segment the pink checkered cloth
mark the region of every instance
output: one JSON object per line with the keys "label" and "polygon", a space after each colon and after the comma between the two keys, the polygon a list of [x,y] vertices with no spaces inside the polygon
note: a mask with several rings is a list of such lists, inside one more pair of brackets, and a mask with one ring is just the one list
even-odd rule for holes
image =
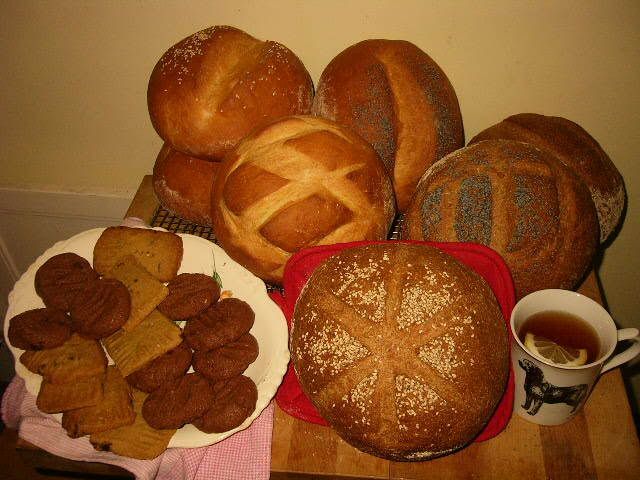
{"label": "pink checkered cloth", "polygon": [[17,375],[8,386],[2,399],[2,418],[7,427],[19,430],[20,437],[38,447],[58,456],[79,461],[107,463],[121,467],[131,472],[139,479],[195,480],[212,478],[228,480],[251,480],[268,479],[270,474],[271,452],[271,442],[273,423],[273,402],[256,418],[249,428],[239,432],[214,445],[198,448],[170,448],[154,460],[138,460],[126,458],[107,452],[99,452],[94,450],[87,437],[71,439],[53,416],[40,412],[36,406],[36,398],[26,390],[25,382]]}

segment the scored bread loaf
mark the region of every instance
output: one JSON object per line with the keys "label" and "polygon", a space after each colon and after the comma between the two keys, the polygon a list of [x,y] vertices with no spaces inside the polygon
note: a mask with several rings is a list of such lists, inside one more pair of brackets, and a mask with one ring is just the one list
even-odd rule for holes
{"label": "scored bread loaf", "polygon": [[321,74],[312,108],[313,114],[336,121],[353,129],[375,148],[392,178],[399,211],[405,210],[422,175],[430,165],[452,151],[464,146],[464,136],[462,118],[456,94],[445,73],[424,51],[408,41],[372,39],[360,42],[348,48],[335,57]]}
{"label": "scored bread loaf", "polygon": [[309,113],[313,94],[313,85],[308,72],[296,55],[284,46],[274,41],[261,41],[236,28],[225,26],[214,26],[195,33],[170,48],[158,61],[150,77],[147,94],[148,106],[152,123],[158,134],[175,149],[192,156],[220,158],[249,132],[282,116]]}
{"label": "scored bread loaf", "polygon": [[392,460],[425,460],[458,450],[470,442],[488,422],[504,392],[509,370],[509,343],[504,320],[493,292],[480,276],[450,256],[433,247],[390,242],[346,249],[327,260],[314,271],[296,303],[291,330],[291,354],[296,373],[303,389],[321,414],[343,439],[363,451]]}
{"label": "scored bread loaf", "polygon": [[563,163],[572,168],[585,183],[589,189],[597,211],[600,227],[600,241],[604,243],[620,222],[626,198],[623,178],[609,157],[596,140],[578,124],[564,118],[531,113],[522,113],[511,116],[479,133],[471,140],[470,144],[489,139],[508,139],[530,143],[557,156]]}
{"label": "scored bread loaf", "polygon": [[226,156],[215,179],[212,201],[212,215],[215,233],[221,246],[232,258],[263,279],[275,283],[281,283],[284,266],[290,255],[304,247],[368,239],[385,239],[395,213],[393,193],[390,181],[376,153],[364,140],[347,129],[327,120],[308,116],[296,116],[282,119],[245,138],[233,152]]}
{"label": "scored bread loaf", "polygon": [[518,298],[536,290],[547,288],[571,289],[577,285],[591,264],[598,246],[599,230],[595,208],[587,187],[573,171],[553,155],[530,144],[508,140],[486,140],[461,149],[449,155],[429,169],[419,184],[416,194],[405,216],[402,238],[438,241],[477,242],[491,247],[503,257],[512,274]]}
{"label": "scored bread loaf", "polygon": [[186,155],[172,148],[165,142],[157,157],[153,171],[153,189],[161,205],[168,210],[176,214],[183,219],[200,225],[211,226],[211,193],[216,172],[219,167],[219,162],[211,161]]}

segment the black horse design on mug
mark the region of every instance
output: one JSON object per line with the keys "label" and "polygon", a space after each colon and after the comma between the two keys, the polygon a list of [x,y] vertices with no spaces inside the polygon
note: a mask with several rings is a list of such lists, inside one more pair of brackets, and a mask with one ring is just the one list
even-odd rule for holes
{"label": "black horse design on mug", "polygon": [[588,392],[588,385],[586,384],[564,387],[560,387],[553,385],[545,380],[542,370],[532,362],[526,359],[523,359],[518,362],[520,366],[526,373],[524,384],[524,388],[526,393],[526,399],[521,408],[527,409],[529,415],[536,415],[543,403],[553,404],[558,403],[565,403],[572,407],[571,413],[575,412],[585,398]]}

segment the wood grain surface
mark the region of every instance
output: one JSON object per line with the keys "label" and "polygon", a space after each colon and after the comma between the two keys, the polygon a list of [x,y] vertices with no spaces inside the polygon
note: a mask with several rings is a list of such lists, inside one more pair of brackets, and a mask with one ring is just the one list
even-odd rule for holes
{"label": "wood grain surface", "polygon": [[[640,445],[619,368],[601,376],[582,412],[565,425],[549,427],[532,424],[514,414],[506,429],[496,437],[485,442],[473,444],[454,454],[426,462],[391,462],[360,452],[340,439],[332,429],[304,422],[291,417],[276,407],[272,447],[272,479],[305,479],[321,475],[325,478],[460,479],[494,479],[511,478],[534,479],[637,479],[640,471]],[[150,176],[145,176],[127,214],[150,222],[158,204],[152,189]],[[580,287],[580,292],[601,303],[602,297],[596,275],[592,271]],[[30,451],[31,461],[35,452]]]}

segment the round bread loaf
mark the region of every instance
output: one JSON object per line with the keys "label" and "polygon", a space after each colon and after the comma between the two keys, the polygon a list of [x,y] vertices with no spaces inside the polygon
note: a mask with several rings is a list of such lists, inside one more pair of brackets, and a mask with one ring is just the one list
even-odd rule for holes
{"label": "round bread loaf", "polygon": [[328,118],[351,128],[371,144],[379,154],[392,178],[399,211],[405,211],[419,180],[430,165],[452,151],[464,146],[463,123],[456,94],[446,75],[428,55],[412,43],[406,41],[377,39],[363,41],[348,48],[333,59],[321,74],[312,108],[313,114]]}
{"label": "round bread loaf", "polygon": [[530,144],[508,140],[487,140],[461,149],[449,155],[430,168],[422,179],[405,217],[402,238],[441,241],[477,242],[491,247],[501,255],[511,270],[518,298],[534,291],[546,288],[574,289],[590,266],[598,245],[599,231],[595,208],[587,187],[573,171],[553,155]]}
{"label": "round bread loaf", "polygon": [[219,163],[186,155],[165,144],[159,153],[153,169],[153,185],[154,191],[161,205],[183,219],[200,225],[211,226],[211,193],[216,172],[219,167]]}
{"label": "round bread loaf", "polygon": [[161,149],[153,169],[153,189],[161,205],[185,220],[202,225],[211,226],[211,191],[213,187],[213,182],[220,163],[190,156],[173,149],[166,142]]}
{"label": "round bread loaf", "polygon": [[452,257],[432,247],[394,242],[347,249],[332,257],[315,270],[296,303],[291,332],[291,356],[302,388],[321,414],[343,439],[365,452],[393,460],[425,460],[458,450],[470,442],[488,422],[504,392],[509,370],[509,342],[504,320],[493,292],[482,278]]}
{"label": "round bread loaf", "polygon": [[604,242],[616,228],[621,218],[625,203],[626,196],[623,178],[609,157],[596,140],[578,124],[564,118],[531,113],[524,113],[511,116],[481,132],[472,139],[470,144],[489,139],[508,139],[530,143],[553,154],[568,166],[572,168],[585,183],[589,189],[596,208],[600,227],[600,241]]}
{"label": "round bread loaf", "polygon": [[260,41],[240,30],[227,26],[215,26],[195,33],[173,46],[160,58],[151,75],[147,95],[151,121],[158,134],[175,149],[192,156],[220,158],[252,130],[283,116],[309,113],[313,94],[313,85],[307,70],[295,54],[281,44],[271,41]]}
{"label": "round bread loaf", "polygon": [[364,140],[347,129],[327,120],[308,116],[298,116],[282,119],[244,139],[239,146],[224,159],[215,181],[212,202],[214,228],[220,244],[232,258],[263,279],[275,283],[281,283],[284,266],[291,254],[305,247],[368,239],[385,239],[395,213],[391,183],[376,153]]}

